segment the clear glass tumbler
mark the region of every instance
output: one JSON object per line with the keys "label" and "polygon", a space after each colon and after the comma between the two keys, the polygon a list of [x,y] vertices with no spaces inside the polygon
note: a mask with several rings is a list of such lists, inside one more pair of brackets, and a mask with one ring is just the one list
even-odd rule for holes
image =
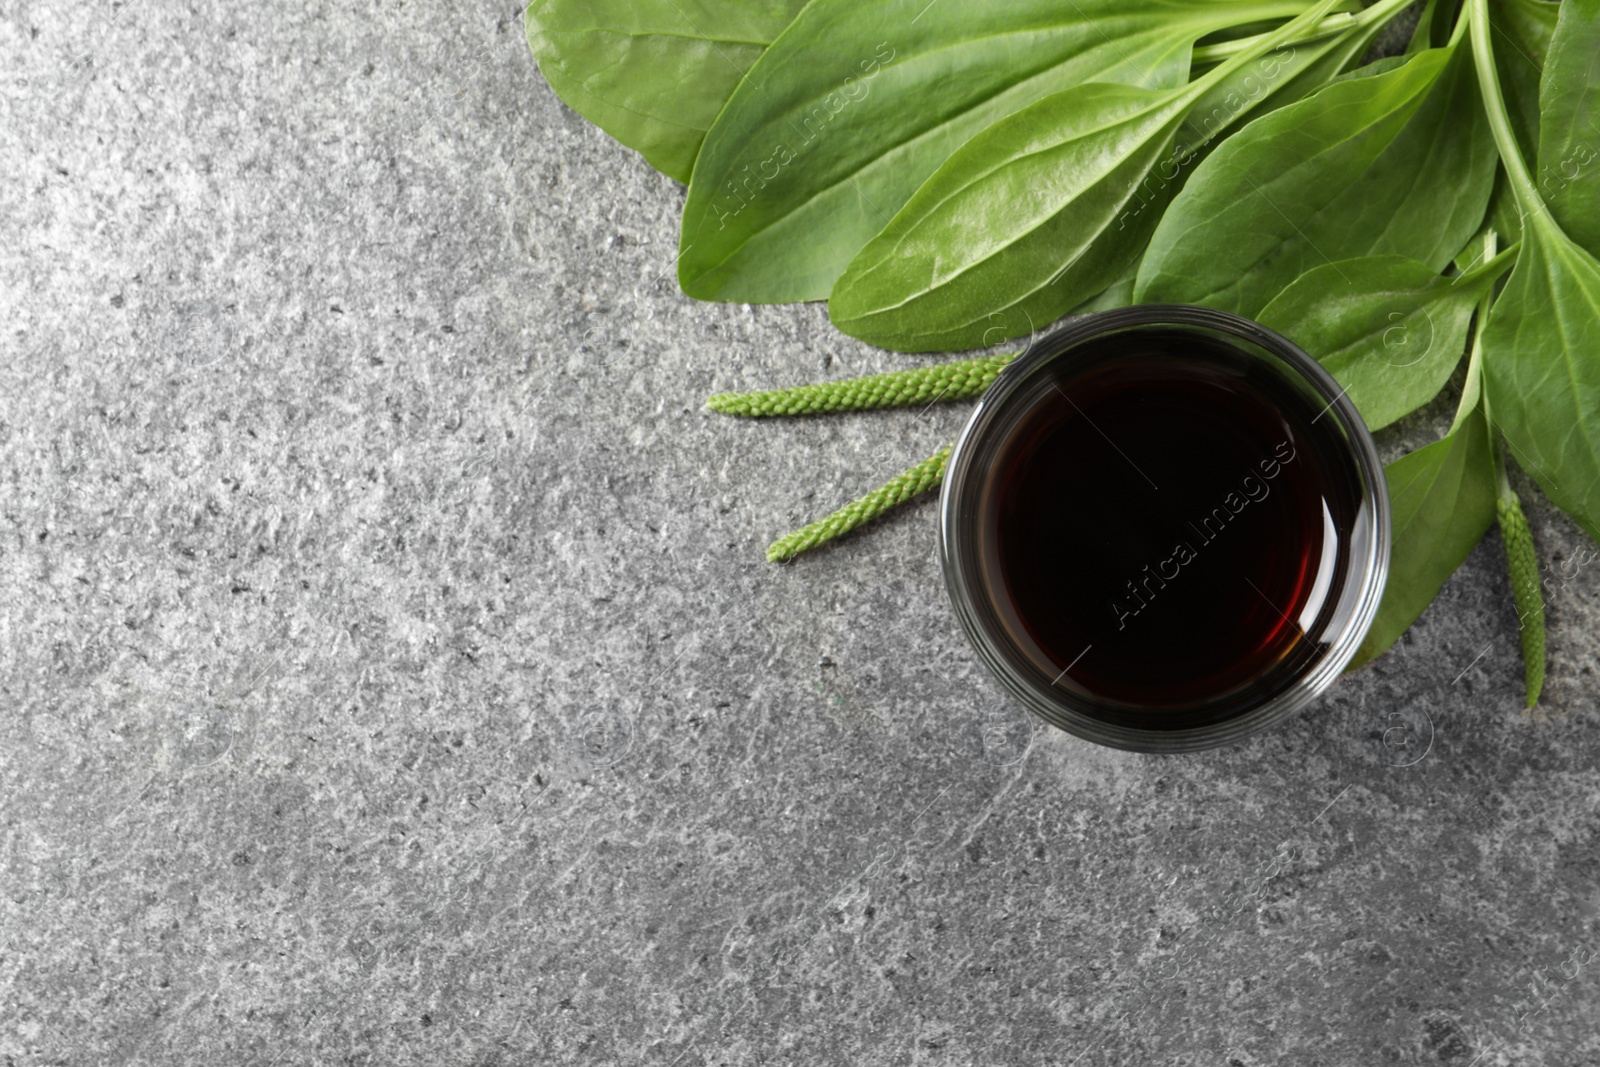
{"label": "clear glass tumbler", "polygon": [[[939,537],[943,574],[957,617],[981,660],[1030,711],[1057,728],[1102,745],[1142,752],[1186,752],[1232,743],[1290,717],[1329,687],[1354,656],[1377,611],[1387,575],[1390,547],[1390,512],[1382,466],[1366,426],[1342,388],[1320,364],[1287,339],[1248,319],[1202,307],[1152,305],[1101,312],[1071,320],[1036,341],[1005,370],[981,399],[950,457],[941,495]],[[1339,577],[1298,620],[1297,652],[1241,685],[1199,694],[1184,706],[1147,707],[1062,681],[1070,666],[1045,652],[1028,625],[1020,624],[1014,589],[1000,564],[1006,549],[996,502],[1004,476],[999,468],[1021,426],[1035,426],[1051,389],[1077,372],[1074,361],[1105,360],[1107,351],[1125,343],[1137,348],[1141,331],[1160,331],[1145,337],[1190,338],[1198,345],[1227,346],[1259,381],[1264,374],[1302,410],[1320,410],[1318,435],[1341,454],[1353,519],[1333,538],[1320,531],[1321,566]],[[1092,502],[1085,503],[1083,522],[1100,522]]]}

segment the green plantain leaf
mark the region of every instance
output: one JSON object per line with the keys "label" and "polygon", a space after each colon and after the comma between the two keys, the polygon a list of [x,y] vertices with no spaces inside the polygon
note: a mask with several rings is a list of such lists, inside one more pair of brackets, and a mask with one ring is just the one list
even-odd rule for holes
{"label": "green plantain leaf", "polygon": [[1444,278],[1421,262],[1391,255],[1346,260],[1314,268],[1291,284],[1260,312],[1259,321],[1295,341],[1330,371],[1356,405],[1370,429],[1380,429],[1432,400],[1449,378],[1464,352],[1475,304],[1516,256],[1510,251],[1458,278]]}
{"label": "green plantain leaf", "polygon": [[1566,0],[1560,5],[1540,3],[1541,7],[1560,7],[1562,13],[1551,44],[1539,101],[1541,117],[1536,184],[1564,233],[1590,252],[1600,256],[1600,0]]}
{"label": "green plantain leaf", "polygon": [[846,264],[955,150],[984,128],[1058,90],[1086,81],[1112,81],[1156,89],[1180,85],[1187,77],[1192,41],[1211,30],[1252,19],[1297,13],[1304,0],[1010,0],[1001,16],[989,6],[942,0],[814,0],[759,60],[710,128],[684,209],[679,265],[680,286],[700,299],[778,302],[825,298]]}
{"label": "green plantain leaf", "polygon": [[[1484,384],[1492,416],[1518,462],[1548,496],[1592,536],[1600,541],[1600,358],[1600,262],[1564,232],[1545,203],[1520,153],[1496,71],[1486,0],[1468,0],[1473,47],[1485,109],[1522,217],[1522,247],[1515,267],[1492,308],[1481,334]],[[1586,66],[1552,55],[1544,83],[1552,101],[1569,100],[1585,84]],[[1583,17],[1590,9],[1581,0],[1571,10]],[[1551,136],[1558,136],[1564,122],[1551,124]]]}
{"label": "green plantain leaf", "polygon": [[[1182,181],[1182,174],[1170,175],[1171,167],[1190,168],[1210,150],[1212,138],[1259,113],[1294,102],[1319,88],[1355,59],[1364,54],[1384,23],[1375,18],[1368,28],[1311,43],[1302,42],[1277,49],[1255,65],[1241,68],[1200,99],[1179,130],[1167,171],[1161,168],[1145,178],[1144,185],[1162,187]],[[1132,262],[1112,283],[1095,296],[1069,310],[1075,314],[1132,305],[1138,262]],[[985,329],[985,343],[1003,340],[1000,330]],[[1137,210],[1153,199],[1141,188]],[[991,325],[1007,317],[1002,314],[989,317]],[[1026,316],[1012,315],[1013,320],[1028,321]],[[1190,144],[1199,145],[1198,150],[1188,150]]]}
{"label": "green plantain leaf", "polygon": [[1522,248],[1516,266],[1493,307],[1483,334],[1485,383],[1492,400],[1492,416],[1512,447],[1512,455],[1548,496],[1595,538],[1600,541],[1600,262],[1565,236],[1543,213],[1525,216]]}
{"label": "green plantain leaf", "polygon": [[[1045,324],[1110,284],[1135,258],[1158,217],[1164,190],[1155,190],[1156,206],[1135,200],[1141,182],[1169,152],[1189,101],[1172,93],[1091,82],[1055,95],[977,136],[936,173],[880,236],[861,250],[835,288],[829,307],[834,324],[846,333],[878,345],[909,351],[936,351],[984,346]],[[1115,239],[1096,240],[1105,231]]]}
{"label": "green plantain leaf", "polygon": [[1166,92],[1093,82],[1052,95],[983,131],[950,157],[877,236],[856,255],[833,289],[829,315],[842,331],[881,346],[912,352],[982,347],[1041,327],[1110,286],[1136,259],[1193,154],[1214,130],[1209,123],[1186,123],[1196,105],[1251,64],[1270,63],[1257,91],[1262,97],[1295,68],[1267,53],[1330,5],[1324,2],[1187,86]]}
{"label": "green plantain leaf", "polygon": [[562,100],[625,145],[639,151],[651,165],[679,181],[687,182],[704,134],[746,71],[805,4],[805,0],[533,0],[525,14],[525,34],[543,75]]}
{"label": "green plantain leaf", "polygon": [[1389,573],[1379,610],[1350,667],[1357,667],[1380,655],[1419,617],[1494,521],[1496,490],[1487,432],[1481,410],[1475,410],[1444,439],[1417,450],[1386,466],[1385,472],[1391,506],[1393,535]]}
{"label": "green plantain leaf", "polygon": [[[1254,65],[1241,68],[1200,99],[1179,130],[1171,162],[1190,169],[1213,147],[1215,135],[1242,124],[1246,119],[1303,98],[1327,82],[1368,50],[1385,23],[1374,18],[1368,26],[1325,39],[1288,45],[1275,50]],[[1133,261],[1108,287],[1068,312],[1076,314],[1131,305],[1139,262]],[[1158,172],[1146,178],[1145,183],[1170,184],[1158,165]],[[996,331],[985,331],[991,341],[999,341]],[[1182,183],[1182,174],[1173,176],[1172,182]],[[1189,143],[1200,146],[1194,151],[1186,150]]]}
{"label": "green plantain leaf", "polygon": [[1324,263],[1376,254],[1404,255],[1441,270],[1477,229],[1484,216],[1494,176],[1494,150],[1474,86],[1467,50],[1453,46],[1421,52],[1396,69],[1334,83],[1304,100],[1259,119],[1227,140],[1200,166],[1161,220],[1141,265],[1136,290],[1137,301],[1202,304],[1251,316],[1304,272]]}
{"label": "green plantain leaf", "polygon": [[1340,73],[1365,53],[1384,25],[1382,18],[1372,18],[1364,24],[1352,24],[1350,31],[1312,41],[1288,44],[1225,77],[1196,103],[1178,133],[1176,154],[1189,166],[1204,158],[1221,133],[1243,125],[1266,113],[1302,99],[1334,80],[1379,72],[1390,60],[1382,60],[1358,71]]}

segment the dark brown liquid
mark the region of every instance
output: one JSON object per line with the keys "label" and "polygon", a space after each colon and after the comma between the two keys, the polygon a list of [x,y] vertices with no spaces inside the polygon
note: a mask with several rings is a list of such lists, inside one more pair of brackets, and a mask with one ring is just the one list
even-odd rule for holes
{"label": "dark brown liquid", "polygon": [[1086,700],[1104,720],[1149,728],[1190,727],[1227,718],[1287,687],[1324,650],[1319,638],[1346,582],[1349,536],[1360,505],[1360,482],[1336,421],[1317,398],[1226,342],[1175,331],[1142,331],[1103,338],[1072,354],[1072,370],[1056,373],[1001,447],[992,501],[992,557],[1016,639],[1043,672],[1060,672],[1053,684]]}

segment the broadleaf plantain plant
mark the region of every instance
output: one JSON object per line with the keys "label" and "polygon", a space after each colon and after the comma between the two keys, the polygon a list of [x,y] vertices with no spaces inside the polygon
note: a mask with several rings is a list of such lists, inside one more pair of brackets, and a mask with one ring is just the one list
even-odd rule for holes
{"label": "broadleaf plantain plant", "polygon": [[[1374,36],[1411,5],[1408,0],[1022,0],[999,8],[909,0],[628,0],[534,0],[525,14],[528,42],[561,99],[689,188],[677,265],[684,292],[703,299],[767,302],[827,299],[836,326],[884,348],[913,351],[986,348],[1072,313],[1146,302],[1197,303],[1255,317],[1297,341],[1326,365],[1376,430],[1429,403],[1467,358],[1458,410],[1448,434],[1386,468],[1395,524],[1392,577],[1357,664],[1381,654],[1411,625],[1495,521],[1501,526],[1522,633],[1528,704],[1536,702],[1544,672],[1544,616],[1533,536],[1507,470],[1508,457],[1593,538],[1600,530],[1600,0],[1427,0],[1405,53],[1357,67]],[[1014,352],[811,386],[712,397],[714,411],[754,416],[806,414],[972,398],[986,389]],[[783,559],[821,544],[939,483],[946,449],[830,516],[773,543],[768,558]]]}

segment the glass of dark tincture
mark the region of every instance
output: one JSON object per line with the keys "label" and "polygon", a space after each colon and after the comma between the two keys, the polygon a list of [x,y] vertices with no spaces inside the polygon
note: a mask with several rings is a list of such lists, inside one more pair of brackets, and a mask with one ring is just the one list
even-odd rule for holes
{"label": "glass of dark tincture", "polygon": [[1334,379],[1291,341],[1239,316],[1196,307],[1147,305],[1084,316],[1037,340],[985,394],[950,458],[941,499],[940,546],[946,582],[961,623],[983,660],[1030,710],[1057,727],[1100,744],[1146,752],[1190,751],[1233,742],[1295,713],[1330,685],[1353,656],[1377,610],[1387,571],[1390,536],[1387,491],[1370,433]]}

